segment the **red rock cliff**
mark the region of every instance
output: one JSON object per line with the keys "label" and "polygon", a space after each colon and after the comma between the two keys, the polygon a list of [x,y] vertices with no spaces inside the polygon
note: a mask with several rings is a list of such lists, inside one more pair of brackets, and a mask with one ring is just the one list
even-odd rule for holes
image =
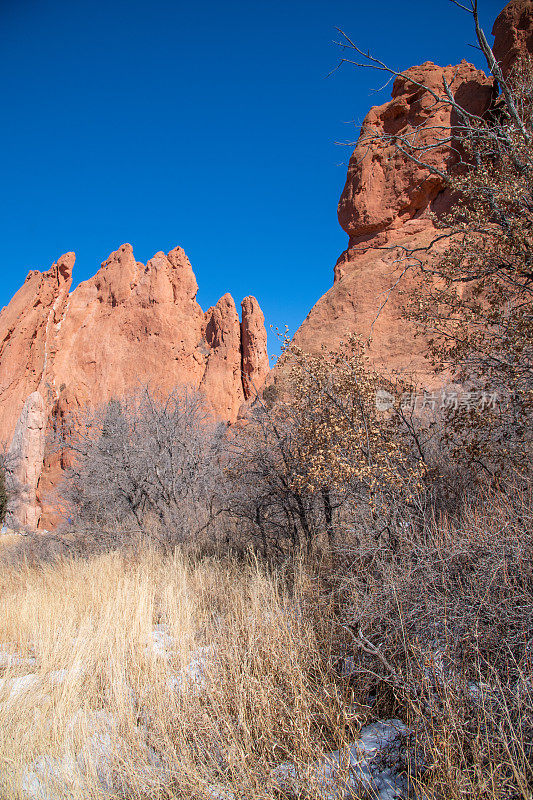
{"label": "red rock cliff", "polygon": [[518,56],[524,56],[533,53],[533,0],[512,0],[504,8],[495,21],[492,32],[494,37],[493,53],[500,64],[505,75],[507,74]]}
{"label": "red rock cliff", "polygon": [[[0,439],[9,444],[17,427],[17,470],[32,474],[31,510],[19,508],[15,515],[22,524],[33,524],[40,518],[39,498],[43,504],[46,492],[56,484],[59,474],[58,460],[47,460],[43,469],[42,447],[35,442],[37,428],[44,438],[44,427],[24,425],[28,414],[25,404],[30,394],[36,407],[35,394],[42,396],[46,416],[63,415],[88,403],[95,405],[133,389],[140,383],[149,383],[163,392],[183,383],[203,391],[216,416],[233,423],[253,384],[260,389],[268,371],[264,318],[255,298],[244,299],[242,328],[232,297],[227,294],[204,314],[196,300],[198,286],[188,258],[181,248],[157,254],[145,265],[135,260],[130,244],[123,245],[104,262],[96,275],[70,292],[74,254],[63,255],[47,273],[31,272],[25,283],[0,316]],[[27,466],[32,457],[40,464]],[[28,442],[23,442],[26,429]]]}
{"label": "red rock cliff", "polygon": [[[317,302],[296,334],[295,340],[304,350],[315,351],[323,345],[334,347],[351,332],[372,338],[371,357],[376,367],[387,373],[428,374],[421,341],[414,338],[414,331],[401,315],[403,301],[399,291],[409,292],[412,280],[402,276],[403,264],[401,259],[405,248],[422,248],[432,241],[436,231],[429,212],[439,215],[449,209],[450,199],[440,177],[419,166],[396,147],[390,137],[407,138],[418,128],[417,144],[425,159],[440,172],[454,164],[454,151],[450,144],[437,145],[439,141],[453,133],[454,122],[448,106],[436,104],[433,95],[416,84],[423,84],[442,96],[445,78],[459,104],[473,113],[483,114],[491,100],[492,82],[481,72],[463,60],[458,66],[439,67],[430,62],[412,68],[394,81],[391,101],[370,110],[362,126],[360,137],[350,159],[346,183],[338,205],[339,222],[349,237],[347,250],[340,256],[335,266],[333,287]],[[533,0],[512,0],[500,14],[494,26],[494,51],[506,73],[519,53],[533,52]],[[434,248],[425,258],[438,259],[438,248]]]}

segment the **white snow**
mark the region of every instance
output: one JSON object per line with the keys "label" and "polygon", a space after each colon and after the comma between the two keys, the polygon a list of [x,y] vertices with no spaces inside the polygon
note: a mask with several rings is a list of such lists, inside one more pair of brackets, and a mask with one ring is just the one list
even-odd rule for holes
{"label": "white snow", "polygon": [[208,647],[199,647],[193,654],[182,675],[172,676],[168,679],[168,686],[171,691],[180,693],[188,691],[196,695],[205,688],[205,672],[208,659],[212,652],[212,648]]}
{"label": "white snow", "polygon": [[363,790],[374,800],[394,800],[405,796],[407,785],[406,779],[398,774],[398,768],[401,736],[406,734],[408,730],[400,720],[386,720],[371,724],[362,730],[360,738],[355,744],[343,751],[332,751],[321,760],[310,765],[305,775],[300,774],[295,766],[289,763],[282,764],[274,770],[273,776],[280,789],[297,793],[306,787],[315,789],[322,800],[345,800],[359,798]]}
{"label": "white snow", "polygon": [[16,695],[22,692],[28,691],[36,687],[39,683],[39,679],[37,675],[33,674],[27,674],[16,678],[6,679],[0,679],[0,692],[5,689],[9,692],[8,696],[8,700],[14,699]]}
{"label": "white snow", "polygon": [[36,665],[36,659],[31,656],[22,656],[17,650],[15,646],[11,647],[7,645],[0,645],[0,669],[5,668],[22,666],[31,667]]}
{"label": "white snow", "polygon": [[175,648],[175,640],[168,632],[166,628],[162,625],[155,625],[150,634],[148,643],[145,650],[147,655],[152,655],[157,658],[167,660]]}
{"label": "white snow", "polygon": [[4,678],[0,679],[0,692],[4,690],[8,691],[7,703],[13,700],[21,693],[29,691],[38,687],[42,687],[47,680],[51,685],[59,685],[64,682],[67,673],[66,669],[56,670],[44,675],[40,675],[33,673],[23,675],[12,678]]}
{"label": "white snow", "polygon": [[[273,782],[284,792],[298,794],[307,789],[314,791],[321,800],[358,800],[363,795],[374,800],[397,800],[406,796],[408,780],[401,772],[402,737],[409,731],[400,720],[383,720],[364,727],[358,740],[341,751],[332,751],[303,770],[288,762],[280,764],[272,772]],[[67,725],[68,731],[82,736],[83,745],[78,751],[54,758],[48,755],[41,755],[28,764],[22,775],[22,794],[28,800],[61,800],[72,795],[73,786],[82,790],[89,780],[95,778],[104,796],[110,796],[123,789],[115,767],[127,754],[129,746],[119,734],[116,720],[108,711],[79,711]],[[168,676],[169,691],[198,693],[206,688],[206,666],[213,653],[211,647],[200,647],[193,652],[181,674]],[[67,669],[59,669],[44,675],[32,673],[13,678],[0,679],[0,690],[8,691],[8,703],[21,693],[43,685],[60,685],[67,676]],[[145,752],[142,785],[154,789],[168,776],[166,767],[147,743],[145,729],[138,727],[138,744]],[[164,625],[156,625],[150,633],[145,651],[154,658],[169,660],[176,647],[176,642]],[[236,800],[230,789],[214,784],[206,787],[206,797],[212,800]],[[349,675],[355,666],[347,658],[343,670]],[[0,665],[2,654],[19,658],[18,654],[0,650]]]}
{"label": "white snow", "polygon": [[21,788],[24,795],[29,800],[57,800],[64,795],[65,786],[71,784],[75,777],[75,763],[73,758],[56,759],[49,756],[40,756],[23,772],[21,784]]}
{"label": "white snow", "polygon": [[[82,788],[91,777],[97,779],[97,783],[104,796],[111,796],[119,789],[115,767],[127,753],[128,746],[118,733],[116,721],[108,711],[78,711],[66,725],[71,735],[76,729],[83,734],[83,746],[75,755],[69,754],[57,758],[47,755],[42,755],[33,760],[23,771],[21,786],[24,797],[28,800],[59,800],[71,796],[73,784]],[[169,677],[169,690],[181,692],[190,691],[198,692],[204,687],[204,669],[211,648],[200,647],[193,654],[182,675]],[[63,668],[42,675],[31,673],[14,678],[0,679],[0,690],[8,691],[7,702],[14,700],[22,692],[42,686],[61,685],[67,676],[67,670]],[[139,745],[144,748],[146,760],[142,781],[146,789],[157,787],[166,772],[165,766],[145,741],[145,732],[139,727]],[[161,624],[151,631],[147,652],[156,658],[168,660],[175,647],[175,641]],[[230,800],[229,796],[220,794],[220,800]]]}
{"label": "white snow", "polygon": [[[118,766],[127,753],[128,743],[119,735],[116,721],[110,713],[104,710],[92,711],[80,711],[68,722],[67,729],[71,734],[78,729],[87,734],[82,747],[74,756],[68,753],[61,757],[39,756],[23,772],[21,784],[23,795],[27,800],[62,800],[72,796],[71,788],[75,785],[82,788],[94,782],[94,777],[102,794],[107,797],[115,796],[122,788]],[[145,791],[157,788],[165,771],[155,752],[143,742],[145,732],[139,728],[139,745],[144,748],[147,766],[140,777]]]}

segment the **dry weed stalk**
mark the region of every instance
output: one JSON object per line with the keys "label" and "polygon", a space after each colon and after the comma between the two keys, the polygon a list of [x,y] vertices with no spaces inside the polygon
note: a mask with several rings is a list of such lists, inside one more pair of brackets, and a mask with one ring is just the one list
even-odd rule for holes
{"label": "dry weed stalk", "polygon": [[[332,747],[341,747],[354,737],[362,720],[351,714],[324,647],[330,621],[305,613],[314,587],[300,572],[289,591],[286,579],[271,576],[255,562],[246,566],[207,560],[194,564],[178,554],[171,558],[148,552],[135,561],[117,554],[33,568],[3,568],[0,574],[2,601],[0,640],[3,647],[35,660],[35,682],[10,696],[14,680],[29,671],[23,660],[4,666],[0,694],[0,796],[12,799],[24,796],[20,787],[28,777],[28,766],[44,755],[64,774],[44,774],[55,796],[85,799],[103,797],[101,751],[110,750],[103,763],[124,797],[207,798],[214,787],[237,791],[237,797],[259,798],[274,790],[271,769],[285,759],[304,766]],[[69,780],[68,763],[84,763],[83,777]],[[167,653],[154,646],[154,630],[166,639]]]}

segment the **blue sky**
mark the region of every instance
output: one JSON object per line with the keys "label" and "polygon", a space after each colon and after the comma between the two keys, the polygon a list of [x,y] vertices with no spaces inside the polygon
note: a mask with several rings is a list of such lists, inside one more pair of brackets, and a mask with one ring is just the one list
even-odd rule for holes
{"label": "blue sky", "polygon": [[[335,260],[348,242],[336,219],[336,209],[350,151],[335,142],[353,140],[369,107],[384,100],[391,92],[374,93],[382,77],[371,71],[345,68],[326,78],[339,59],[335,26],[343,28],[360,44],[400,69],[428,60],[447,65],[465,57],[482,66],[478,53],[467,44],[474,42],[469,17],[448,0],[362,2],[342,0],[235,0],[198,2],[171,0],[0,0],[0,69],[2,74],[0,108],[0,307],[7,303],[31,269],[47,269],[61,252],[76,251],[75,283],[92,276],[106,257],[123,242],[131,242],[137,259],[144,262],[156,252],[182,245],[190,257],[200,288],[198,299],[204,310],[228,290],[238,304],[247,293],[257,296],[269,324],[296,329],[315,302],[331,285]],[[482,17],[487,35],[503,3],[482,0]]]}

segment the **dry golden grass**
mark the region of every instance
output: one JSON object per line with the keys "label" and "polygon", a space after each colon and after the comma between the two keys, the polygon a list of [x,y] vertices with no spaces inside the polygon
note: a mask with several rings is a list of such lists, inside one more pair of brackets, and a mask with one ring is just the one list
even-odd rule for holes
{"label": "dry golden grass", "polygon": [[0,535],[0,550],[6,548],[10,548],[17,544],[21,539],[21,535],[13,532],[7,532],[7,533]]}
{"label": "dry golden grass", "polygon": [[[273,770],[283,761],[296,765],[300,773],[312,777],[312,765],[328,751],[347,752],[365,723],[394,716],[403,719],[412,730],[402,760],[405,767],[423,765],[410,784],[422,783],[426,800],[531,800],[533,785],[533,679],[531,649],[533,586],[531,550],[533,502],[516,494],[488,497],[467,509],[458,520],[431,521],[419,529],[398,529],[393,546],[362,529],[338,555],[317,565],[273,573],[255,561],[161,555],[145,548],[136,555],[116,553],[51,561],[23,560],[0,567],[0,800],[89,800],[103,797],[214,800],[323,800],[325,792],[308,780],[303,794],[284,793]],[[335,668],[341,655],[350,656],[353,672],[348,678]]]}
{"label": "dry golden grass", "polygon": [[[210,561],[192,563],[180,555],[165,559],[150,552],[135,560],[114,554],[35,567],[5,567],[0,574],[0,644],[4,651],[35,659],[35,665],[4,661],[0,699],[0,796],[13,800],[32,787],[31,763],[41,784],[50,783],[50,797],[101,798],[103,784],[111,780],[125,797],[215,797],[213,787],[238,789],[238,797],[272,797],[271,768],[280,761],[309,762],[326,750],[353,740],[361,722],[350,717],[345,697],[340,694],[321,643],[327,622],[304,610],[313,587],[300,574],[289,593],[282,580],[271,577],[256,564],[240,565]],[[152,645],[154,628],[173,645],[167,658]],[[35,672],[32,684],[13,692],[16,678]],[[41,756],[54,758],[46,765]]]}

